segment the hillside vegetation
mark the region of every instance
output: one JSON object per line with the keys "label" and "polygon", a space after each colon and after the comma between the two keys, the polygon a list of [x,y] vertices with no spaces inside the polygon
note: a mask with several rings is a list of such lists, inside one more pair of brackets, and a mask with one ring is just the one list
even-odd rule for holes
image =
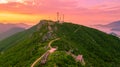
{"label": "hillside vegetation", "polygon": [[[53,47],[57,47],[57,50],[49,55],[45,64],[41,64],[40,61],[34,66],[37,67],[119,67],[120,65],[120,39],[116,37],[102,32],[95,29],[80,25],[69,23],[67,22],[61,23],[48,20],[41,20],[40,23],[31,28],[27,30],[16,34],[0,42],[0,48],[1,52],[0,57],[0,67],[30,67],[33,62],[38,58],[44,54],[45,52],[49,50],[48,45],[48,43],[52,40],[57,39],[55,38],[60,38],[60,40],[58,40],[52,43],[51,46]],[[69,52],[74,55],[76,56],[79,55],[83,55],[84,61],[85,61],[85,65],[82,65],[81,62],[76,62],[75,58],[72,55],[68,54]]]}

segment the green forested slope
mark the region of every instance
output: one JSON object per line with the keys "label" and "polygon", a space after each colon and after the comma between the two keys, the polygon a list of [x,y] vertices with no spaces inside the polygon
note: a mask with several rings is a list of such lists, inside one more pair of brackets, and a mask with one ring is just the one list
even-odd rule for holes
{"label": "green forested slope", "polygon": [[23,41],[21,40],[23,39],[29,36],[30,36],[30,33],[31,35],[34,31],[35,27],[34,25],[32,28],[22,32],[20,32],[9,37],[1,41],[0,42],[0,52],[2,52],[8,48],[18,43],[19,42]]}
{"label": "green forested slope", "polygon": [[[0,48],[2,48],[0,58],[0,67],[30,67],[33,62],[49,49],[50,48],[47,48],[49,42],[52,40],[56,38],[60,38],[60,40],[58,40],[53,43],[52,42],[52,47],[58,47],[57,51],[49,55],[46,64],[42,65],[39,63],[35,66],[38,67],[55,67],[53,66],[62,67],[81,67],[83,66],[79,63],[81,62],[76,62],[74,58],[70,55],[67,54],[67,52],[71,51],[71,53],[75,55],[79,55],[79,54],[83,55],[84,60],[86,64],[85,63],[85,67],[119,67],[120,65],[120,39],[114,36],[110,35],[107,34],[92,28],[87,27],[70,23],[54,23],[53,21],[49,21],[45,20],[46,21],[41,21],[41,23],[26,31],[19,33],[8,38],[0,42]],[[5,50],[4,53],[2,53],[4,49],[6,49]],[[25,32],[29,32],[30,33],[25,33]],[[10,46],[9,48],[6,46]],[[4,46],[4,48],[3,48],[3,44]],[[31,33],[30,31],[31,29]],[[20,39],[22,40],[19,40]]]}

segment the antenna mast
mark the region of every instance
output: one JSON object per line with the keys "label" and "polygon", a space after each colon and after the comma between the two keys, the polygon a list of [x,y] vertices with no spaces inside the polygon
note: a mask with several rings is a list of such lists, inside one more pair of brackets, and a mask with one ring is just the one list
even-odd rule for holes
{"label": "antenna mast", "polygon": [[64,21],[64,13],[63,15],[63,23]]}
{"label": "antenna mast", "polygon": [[57,20],[59,23],[59,12],[57,12]]}

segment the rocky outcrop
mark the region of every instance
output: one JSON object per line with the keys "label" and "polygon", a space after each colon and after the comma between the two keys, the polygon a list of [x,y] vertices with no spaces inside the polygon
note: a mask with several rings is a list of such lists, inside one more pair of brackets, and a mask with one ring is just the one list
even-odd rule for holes
{"label": "rocky outcrop", "polygon": [[[46,33],[40,33],[40,36],[42,36],[42,40],[41,41],[44,42],[46,41],[55,38],[55,34],[53,33],[54,31],[57,30],[57,27],[54,27],[55,24],[55,22],[52,21],[49,21],[49,20],[41,20],[40,23],[37,25],[37,29],[38,31],[43,30],[42,27],[44,27],[45,30],[47,31]],[[45,27],[44,26],[45,26]],[[43,35],[43,36],[42,35]]]}
{"label": "rocky outcrop", "polygon": [[42,41],[43,42],[44,42],[52,38],[53,36],[52,32],[49,32],[49,31],[43,36]]}
{"label": "rocky outcrop", "polygon": [[37,26],[37,30],[40,30],[42,26],[46,24],[47,23],[46,20],[41,20],[39,24]]}

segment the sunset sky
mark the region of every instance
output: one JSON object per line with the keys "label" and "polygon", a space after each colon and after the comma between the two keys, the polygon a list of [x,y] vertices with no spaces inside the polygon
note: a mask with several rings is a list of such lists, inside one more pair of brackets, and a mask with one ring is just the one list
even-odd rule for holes
{"label": "sunset sky", "polygon": [[0,23],[23,23],[28,24],[30,25],[35,24],[39,22],[39,20],[44,19],[49,19],[56,20],[56,12],[60,12],[62,14],[60,15],[65,14],[65,19],[66,21],[70,21],[79,24],[89,25],[96,24],[106,24],[110,22],[120,20],[120,0],[0,0]]}

